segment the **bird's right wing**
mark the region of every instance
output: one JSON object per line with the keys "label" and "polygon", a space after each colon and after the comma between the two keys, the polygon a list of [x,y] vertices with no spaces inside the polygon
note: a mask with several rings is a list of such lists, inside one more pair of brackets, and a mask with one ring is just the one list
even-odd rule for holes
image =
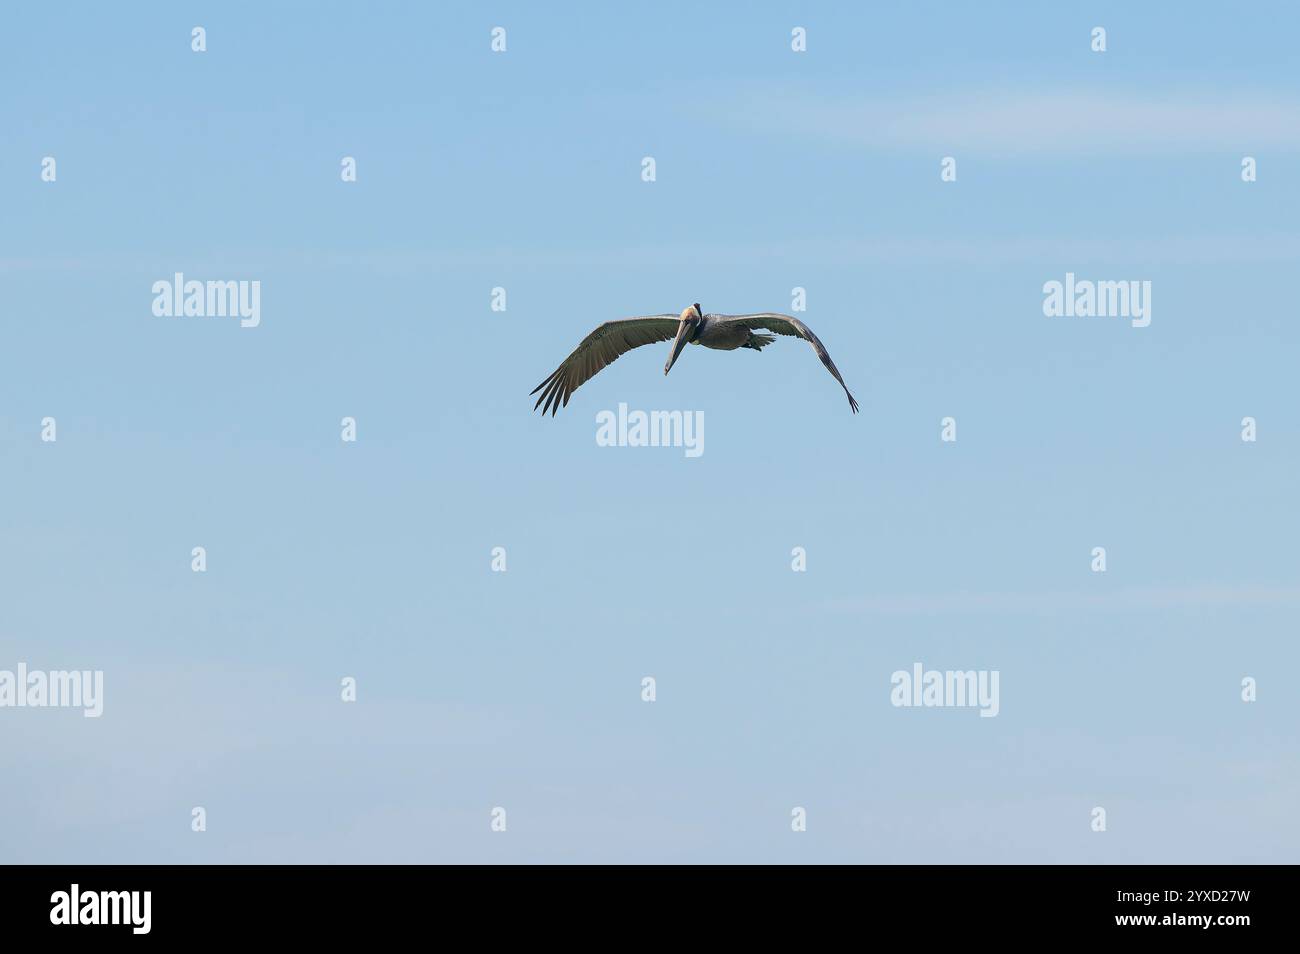
{"label": "bird's right wing", "polygon": [[560,406],[567,406],[570,397],[576,389],[627,351],[645,345],[674,339],[679,325],[679,316],[671,314],[627,318],[605,322],[588,335],[554,372],[530,393],[542,392],[535,405],[535,410],[540,406],[544,415],[548,410],[554,415]]}

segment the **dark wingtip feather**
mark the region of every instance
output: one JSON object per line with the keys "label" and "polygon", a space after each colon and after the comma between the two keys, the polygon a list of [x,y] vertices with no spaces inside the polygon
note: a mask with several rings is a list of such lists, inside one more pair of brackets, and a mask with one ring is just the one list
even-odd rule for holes
{"label": "dark wingtip feather", "polygon": [[529,396],[542,390],[542,392],[534,406],[534,411],[541,407],[543,416],[550,408],[550,399],[554,396],[556,380],[562,369],[558,369],[534,389]]}

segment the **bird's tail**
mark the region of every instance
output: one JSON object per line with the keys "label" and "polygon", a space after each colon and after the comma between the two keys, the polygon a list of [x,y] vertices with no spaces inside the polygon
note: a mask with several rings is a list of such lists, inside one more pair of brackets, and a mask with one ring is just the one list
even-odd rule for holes
{"label": "bird's tail", "polygon": [[742,347],[756,350],[760,350],[777,339],[772,335],[751,333],[749,338]]}

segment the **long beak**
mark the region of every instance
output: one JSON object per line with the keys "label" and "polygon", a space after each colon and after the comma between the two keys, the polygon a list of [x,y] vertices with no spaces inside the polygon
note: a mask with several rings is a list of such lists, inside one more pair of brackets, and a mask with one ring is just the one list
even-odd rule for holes
{"label": "long beak", "polygon": [[665,366],[664,372],[666,376],[689,340],[693,326],[684,320],[679,323],[679,328],[669,357]]}

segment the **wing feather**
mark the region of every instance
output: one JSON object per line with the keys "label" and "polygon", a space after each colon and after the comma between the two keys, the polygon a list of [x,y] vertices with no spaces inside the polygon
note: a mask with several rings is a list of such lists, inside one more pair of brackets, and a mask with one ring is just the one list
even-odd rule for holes
{"label": "wing feather", "polygon": [[788,315],[777,313],[755,313],[740,315],[708,315],[707,319],[728,322],[736,322],[752,329],[764,329],[780,335],[799,337],[808,342],[823,364],[844,389],[853,412],[857,413],[859,409],[858,405],[824,346],[812,330],[800,320]]}
{"label": "wing feather", "polygon": [[641,346],[672,339],[676,334],[680,318],[672,314],[624,318],[603,323],[587,336],[552,374],[533,390],[532,395],[541,392],[534,409],[541,408],[544,416],[548,411],[553,415],[563,406],[567,405],[572,394],[584,383],[628,351]]}

